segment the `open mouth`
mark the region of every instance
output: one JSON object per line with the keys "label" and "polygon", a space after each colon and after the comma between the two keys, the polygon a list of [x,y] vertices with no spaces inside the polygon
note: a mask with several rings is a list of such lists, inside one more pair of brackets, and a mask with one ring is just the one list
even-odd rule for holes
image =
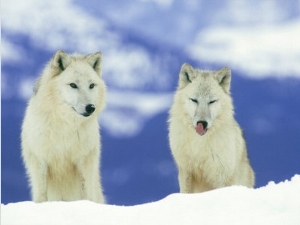
{"label": "open mouth", "polygon": [[196,128],[195,128],[197,133],[201,136],[203,136],[207,131],[207,127],[208,123],[205,121],[198,121],[197,124]]}

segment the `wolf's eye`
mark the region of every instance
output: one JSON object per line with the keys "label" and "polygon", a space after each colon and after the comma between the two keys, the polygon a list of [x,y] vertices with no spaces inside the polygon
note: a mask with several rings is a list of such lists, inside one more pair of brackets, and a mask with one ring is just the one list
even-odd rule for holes
{"label": "wolf's eye", "polygon": [[194,99],[190,98],[191,101],[195,103],[198,103],[197,99]]}
{"label": "wolf's eye", "polygon": [[92,89],[96,86],[95,85],[93,82],[92,84],[90,84],[89,88]]}
{"label": "wolf's eye", "polygon": [[75,89],[79,87],[74,83],[70,83],[70,86]]}
{"label": "wolf's eye", "polygon": [[211,104],[212,104],[216,102],[218,100],[213,100],[208,103]]}

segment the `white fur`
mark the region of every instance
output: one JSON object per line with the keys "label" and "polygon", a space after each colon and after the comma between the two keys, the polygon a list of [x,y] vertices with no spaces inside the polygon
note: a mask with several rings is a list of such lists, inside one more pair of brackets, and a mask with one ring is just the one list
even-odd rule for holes
{"label": "white fur", "polygon": [[[62,51],[58,51],[51,60],[38,80],[35,88],[35,92],[29,101],[22,127],[22,154],[32,190],[32,197],[34,202],[55,201],[69,201],[82,199],[86,199],[97,202],[104,203],[104,198],[102,192],[101,181],[99,169],[100,149],[101,149],[98,119],[98,115],[103,109],[105,105],[105,98],[106,88],[101,76],[101,63],[102,53],[96,53],[88,56],[74,55],[68,55]],[[84,116],[87,104],[93,104],[96,110],[89,116]],[[78,88],[71,88],[70,83],[76,84]],[[96,85],[92,88],[91,83]]]}
{"label": "white fur", "polygon": [[[197,70],[188,64],[184,64],[181,69],[179,77],[179,85],[174,97],[174,102],[170,110],[169,125],[169,139],[171,150],[179,170],[179,181],[180,191],[185,193],[200,192],[231,185],[244,185],[250,187],[254,187],[254,174],[247,157],[246,147],[241,130],[234,118],[232,100],[230,94],[230,88],[231,72],[227,67],[217,71]],[[207,132],[201,136],[195,131],[198,121],[207,121]]]}

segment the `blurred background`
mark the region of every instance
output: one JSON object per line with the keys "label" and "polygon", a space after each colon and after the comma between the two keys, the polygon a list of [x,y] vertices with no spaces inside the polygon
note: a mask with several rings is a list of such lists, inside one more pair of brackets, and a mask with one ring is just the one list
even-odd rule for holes
{"label": "blurred background", "polygon": [[34,83],[47,62],[57,50],[62,49],[69,53],[93,53],[101,50],[103,54],[103,76],[108,88],[107,107],[100,117],[102,141],[102,160],[101,164],[102,182],[108,203],[122,205],[134,205],[158,200],[179,190],[177,179],[177,170],[169,150],[167,123],[168,113],[177,84],[180,67],[184,62],[188,62],[195,67],[215,70],[228,65],[232,70],[232,94],[234,99],[236,118],[244,131],[251,163],[256,173],[256,187],[264,186],[270,181],[278,182],[288,179],[300,171],[300,0],[276,0],[270,1],[250,0],[191,0],[187,1],[173,0],[117,0],[113,1],[95,0],[84,1],[74,0],[47,1],[35,0],[6,0],[1,3],[2,26],[1,51],[1,202],[6,203],[30,200],[30,193],[20,153],[20,129],[27,102],[31,94]]}

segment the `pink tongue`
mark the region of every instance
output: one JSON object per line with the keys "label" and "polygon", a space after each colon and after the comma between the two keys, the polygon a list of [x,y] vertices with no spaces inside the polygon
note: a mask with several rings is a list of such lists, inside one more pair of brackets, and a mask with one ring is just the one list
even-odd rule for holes
{"label": "pink tongue", "polygon": [[205,130],[202,123],[198,123],[196,128],[196,132],[200,135],[204,135],[206,131]]}

